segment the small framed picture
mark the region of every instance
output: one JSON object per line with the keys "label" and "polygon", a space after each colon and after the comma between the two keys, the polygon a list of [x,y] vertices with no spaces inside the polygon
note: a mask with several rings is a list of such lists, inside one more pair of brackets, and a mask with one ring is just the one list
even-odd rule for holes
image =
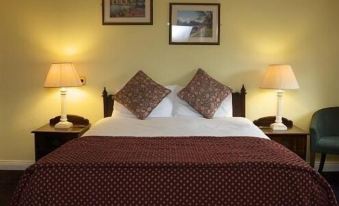
{"label": "small framed picture", "polygon": [[194,45],[220,45],[220,4],[208,3],[170,3],[170,19],[169,40],[169,44]]}
{"label": "small framed picture", "polygon": [[153,25],[153,0],[102,0],[102,7],[103,25]]}

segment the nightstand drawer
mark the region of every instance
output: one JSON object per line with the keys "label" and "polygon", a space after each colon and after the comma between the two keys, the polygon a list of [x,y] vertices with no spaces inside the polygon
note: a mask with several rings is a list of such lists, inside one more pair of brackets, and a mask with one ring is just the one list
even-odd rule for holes
{"label": "nightstand drawer", "polygon": [[271,139],[272,140],[277,142],[283,145],[289,149],[294,152],[299,156],[305,160],[306,160],[306,151],[307,139],[307,135],[294,135],[290,136],[276,135],[277,136],[272,135],[274,136],[269,136]]}
{"label": "nightstand drawer", "polygon": [[37,151],[37,153],[44,154],[41,156],[43,156],[49,153],[67,142],[78,137],[79,136],[75,134],[69,135],[55,134],[51,133],[53,134],[36,134],[35,137],[35,148]]}
{"label": "nightstand drawer", "polygon": [[307,139],[308,133],[299,128],[295,126],[292,127],[285,131],[273,131],[272,129],[268,128],[261,128],[261,129],[270,139],[279,143],[283,145],[295,153],[303,159],[306,160],[307,144]]}

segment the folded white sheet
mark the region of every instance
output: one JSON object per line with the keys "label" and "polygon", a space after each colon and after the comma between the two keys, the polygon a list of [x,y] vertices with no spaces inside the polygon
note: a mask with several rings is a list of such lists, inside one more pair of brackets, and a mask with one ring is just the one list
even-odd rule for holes
{"label": "folded white sheet", "polygon": [[264,133],[249,120],[245,118],[236,117],[218,118],[213,119],[181,117],[161,118],[149,118],[145,120],[140,120],[132,118],[120,118],[110,117],[98,121],[89,131],[84,134],[84,136],[117,136],[140,137],[157,137],[176,136],[180,137],[191,136],[213,136],[217,137],[238,136],[248,136],[269,139]]}

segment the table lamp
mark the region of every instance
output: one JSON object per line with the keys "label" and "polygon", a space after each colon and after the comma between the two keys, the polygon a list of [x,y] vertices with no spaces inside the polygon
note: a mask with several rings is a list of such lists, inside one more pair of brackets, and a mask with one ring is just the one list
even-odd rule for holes
{"label": "table lamp", "polygon": [[61,100],[61,115],[60,122],[55,125],[55,128],[63,129],[67,129],[72,127],[74,125],[70,122],[68,122],[67,117],[65,102],[67,91],[66,87],[77,87],[82,86],[82,81],[81,83],[80,77],[72,63],[56,63],[52,64],[48,73],[44,84],[44,87],[51,88],[60,88]]}
{"label": "table lamp", "polygon": [[299,85],[293,71],[291,66],[289,65],[275,64],[273,65],[269,65],[269,66],[266,71],[265,75],[261,84],[260,88],[267,89],[276,89],[277,91],[277,110],[275,123],[274,123],[270,125],[273,130],[287,130],[287,128],[282,122],[282,99],[284,91],[284,90],[288,90],[299,89]]}

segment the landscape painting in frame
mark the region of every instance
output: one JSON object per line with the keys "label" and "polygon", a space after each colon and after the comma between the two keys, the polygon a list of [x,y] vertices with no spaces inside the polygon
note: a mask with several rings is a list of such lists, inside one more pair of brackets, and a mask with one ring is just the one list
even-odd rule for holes
{"label": "landscape painting in frame", "polygon": [[220,45],[220,4],[200,4],[178,3],[170,3],[170,24],[169,43],[173,44],[210,45]]}
{"label": "landscape painting in frame", "polygon": [[103,11],[103,24],[106,25],[153,25],[153,0],[103,0],[102,5]]}

